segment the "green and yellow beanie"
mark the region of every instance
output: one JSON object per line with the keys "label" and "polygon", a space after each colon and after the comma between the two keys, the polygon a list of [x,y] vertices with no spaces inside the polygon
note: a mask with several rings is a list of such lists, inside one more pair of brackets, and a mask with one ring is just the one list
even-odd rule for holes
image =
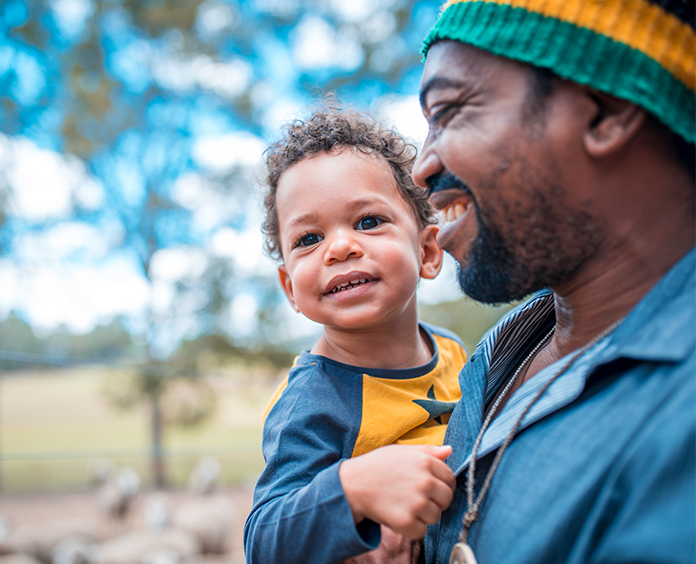
{"label": "green and yellow beanie", "polygon": [[696,139],[696,38],[694,31],[694,0],[450,0],[443,7],[437,22],[425,39],[422,52],[425,57],[431,45],[439,40],[456,40],[501,56],[549,69],[560,76],[635,103],[650,112],[687,141],[693,144]]}

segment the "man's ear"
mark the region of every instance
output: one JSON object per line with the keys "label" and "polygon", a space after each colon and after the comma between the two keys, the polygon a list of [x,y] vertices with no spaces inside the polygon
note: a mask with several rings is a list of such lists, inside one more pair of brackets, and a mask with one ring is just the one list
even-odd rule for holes
{"label": "man's ear", "polygon": [[434,279],[439,273],[443,264],[443,250],[438,246],[436,238],[439,228],[434,225],[427,225],[422,231],[420,235],[421,249],[421,260],[420,277],[426,279]]}
{"label": "man's ear", "polygon": [[596,112],[589,124],[583,138],[586,151],[592,156],[600,158],[610,155],[625,146],[635,135],[645,121],[646,113],[643,109],[630,102],[623,100],[588,87],[585,91],[596,107]]}
{"label": "man's ear", "polygon": [[278,267],[278,273],[281,286],[293,309],[298,312],[300,311],[295,301],[291,278],[284,264]]}

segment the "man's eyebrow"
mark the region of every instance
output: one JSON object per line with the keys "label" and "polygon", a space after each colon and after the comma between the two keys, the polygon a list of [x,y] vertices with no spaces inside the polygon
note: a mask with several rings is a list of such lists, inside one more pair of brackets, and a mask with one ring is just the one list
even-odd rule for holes
{"label": "man's eyebrow", "polygon": [[462,88],[466,85],[464,82],[440,76],[435,76],[427,81],[422,88],[419,97],[421,108],[425,108],[425,101],[428,94],[431,90],[435,89],[458,88]]}

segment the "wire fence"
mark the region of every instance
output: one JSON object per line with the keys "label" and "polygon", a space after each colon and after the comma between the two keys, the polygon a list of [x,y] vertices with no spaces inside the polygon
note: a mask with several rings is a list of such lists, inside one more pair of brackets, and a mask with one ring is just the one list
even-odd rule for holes
{"label": "wire fence", "polygon": [[[145,487],[153,483],[153,459],[160,459],[165,468],[166,483],[171,486],[184,486],[192,470],[202,458],[215,458],[220,462],[222,483],[228,485],[248,485],[254,482],[263,466],[261,447],[262,412],[275,387],[278,374],[240,369],[197,369],[168,365],[146,365],[0,350],[0,362],[24,365],[22,370],[0,370],[0,492],[54,491],[83,490],[91,487],[94,477],[89,469],[98,461],[106,461],[113,467],[129,466],[139,474]],[[161,450],[152,446],[151,414],[146,402],[126,410],[116,408],[107,396],[108,387],[135,374],[167,379],[204,381],[212,388],[217,408],[204,424],[181,427],[165,421]],[[185,389],[179,401],[190,401],[190,391]]]}

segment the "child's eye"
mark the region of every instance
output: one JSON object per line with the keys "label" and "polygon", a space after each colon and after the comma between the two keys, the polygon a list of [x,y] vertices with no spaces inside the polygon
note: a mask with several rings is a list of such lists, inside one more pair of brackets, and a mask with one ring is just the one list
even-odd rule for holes
{"label": "child's eye", "polygon": [[356,227],[357,230],[369,230],[375,228],[383,222],[380,219],[375,217],[369,216],[370,217],[365,217],[359,220]]}
{"label": "child's eye", "polygon": [[324,238],[316,234],[306,234],[299,238],[295,244],[293,248],[300,247],[307,247],[312,246],[318,243]]}

